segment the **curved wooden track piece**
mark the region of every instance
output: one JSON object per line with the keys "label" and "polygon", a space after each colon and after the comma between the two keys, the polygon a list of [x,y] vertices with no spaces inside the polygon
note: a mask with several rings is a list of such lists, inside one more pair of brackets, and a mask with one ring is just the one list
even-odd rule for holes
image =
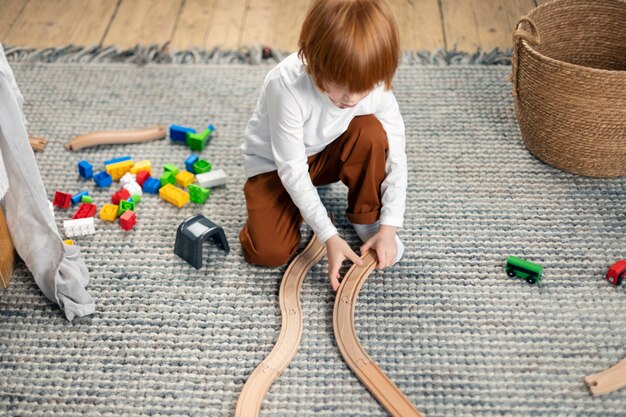
{"label": "curved wooden track piece", "polygon": [[354,315],[358,294],[362,286],[377,262],[374,252],[370,251],[361,257],[364,261],[363,266],[353,265],[344,278],[336,295],[333,319],[334,331],[338,346],[344,359],[354,373],[377,400],[387,411],[392,416],[400,416],[405,417],[409,416],[418,417],[423,417],[412,403],[365,352],[356,333],[354,322]]}
{"label": "curved wooden track piece", "polygon": [[66,150],[77,150],[98,145],[113,144],[140,143],[165,138],[167,133],[167,128],[163,126],[148,127],[150,128],[122,130],[97,131],[79,135],[74,137],[64,144]]}
{"label": "curved wooden track piece", "polygon": [[289,364],[295,355],[301,339],[303,328],[303,319],[300,300],[300,291],[306,275],[312,266],[318,262],[325,253],[325,247],[314,235],[304,251],[299,254],[291,263],[284,274],[281,284],[279,296],[282,320],[281,330],[274,348],[261,364],[256,367],[246,382],[239,397],[236,408],[235,416],[240,417],[259,416],[262,401],[273,383]]}
{"label": "curved wooden track piece", "polygon": [[598,373],[589,375],[584,378],[585,382],[594,396],[604,395],[610,393],[626,386],[626,358],[615,365],[614,366]]}

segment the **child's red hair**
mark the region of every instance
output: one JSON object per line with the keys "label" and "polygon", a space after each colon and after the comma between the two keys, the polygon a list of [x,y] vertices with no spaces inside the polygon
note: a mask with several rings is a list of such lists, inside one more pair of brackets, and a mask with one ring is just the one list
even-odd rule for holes
{"label": "child's red hair", "polygon": [[391,89],[393,77],[401,57],[397,24],[387,4],[382,0],[315,0],[311,6],[304,21],[299,38],[299,57],[304,60],[316,86],[322,91],[326,91],[325,85],[330,82],[348,88],[350,92],[358,93],[371,90],[382,81],[387,89]]}

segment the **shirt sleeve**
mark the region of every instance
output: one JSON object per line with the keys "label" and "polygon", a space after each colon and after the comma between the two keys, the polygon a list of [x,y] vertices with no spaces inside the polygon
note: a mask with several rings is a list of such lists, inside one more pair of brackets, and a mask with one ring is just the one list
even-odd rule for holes
{"label": "shirt sleeve", "polygon": [[407,175],[407,159],[405,149],[405,127],[398,104],[392,91],[382,90],[375,115],[381,123],[387,134],[388,144],[388,153],[386,163],[386,176],[381,186],[382,204],[380,219],[380,224],[402,227],[406,203]]}
{"label": "shirt sleeve", "polygon": [[291,91],[284,84],[281,79],[277,78],[268,83],[266,89],[266,95],[272,153],[277,168],[277,172],[283,185],[300,212],[304,220],[313,230],[321,242],[325,242],[329,238],[338,233],[329,217],[326,210],[322,203],[316,188],[311,181],[303,136],[303,116],[302,111]]}

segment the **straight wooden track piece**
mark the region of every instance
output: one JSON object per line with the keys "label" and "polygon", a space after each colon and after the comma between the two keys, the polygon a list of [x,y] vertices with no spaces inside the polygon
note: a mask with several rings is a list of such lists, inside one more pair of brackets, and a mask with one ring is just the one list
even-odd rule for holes
{"label": "straight wooden track piece", "polygon": [[593,396],[599,396],[613,392],[626,386],[626,358],[612,367],[598,373],[592,374],[585,377],[584,380],[591,392]]}
{"label": "straight wooden track piece", "polygon": [[259,416],[262,402],[273,383],[287,367],[295,355],[301,340],[303,328],[303,318],[300,299],[301,288],[307,273],[322,257],[325,253],[325,246],[314,236],[306,247],[291,263],[284,274],[281,284],[279,298],[282,319],[281,330],[274,348],[261,364],[256,367],[246,382],[238,399],[235,415],[237,417],[254,417]]}
{"label": "straight wooden track piece", "polygon": [[74,151],[85,148],[99,145],[114,144],[140,143],[165,138],[167,134],[167,128],[163,126],[148,127],[150,128],[119,130],[96,131],[76,136],[64,144],[65,149]]}
{"label": "straight wooden track piece", "polygon": [[367,354],[361,344],[356,333],[354,315],[358,295],[365,281],[378,262],[374,251],[368,251],[362,258],[364,262],[362,266],[353,265],[344,278],[338,290],[335,301],[333,320],[335,337],[339,348],[344,359],[354,373],[377,400],[387,411],[392,417],[423,417],[400,389],[396,386]]}

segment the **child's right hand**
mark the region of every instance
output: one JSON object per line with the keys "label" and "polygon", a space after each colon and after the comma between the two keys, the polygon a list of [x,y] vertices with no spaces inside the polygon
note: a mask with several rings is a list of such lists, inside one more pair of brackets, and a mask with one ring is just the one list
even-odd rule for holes
{"label": "child's right hand", "polygon": [[333,290],[338,291],[340,275],[339,274],[339,270],[344,260],[348,259],[355,264],[360,266],[363,264],[363,260],[351,249],[347,242],[337,235],[334,235],[328,239],[325,243],[328,261],[328,274]]}

